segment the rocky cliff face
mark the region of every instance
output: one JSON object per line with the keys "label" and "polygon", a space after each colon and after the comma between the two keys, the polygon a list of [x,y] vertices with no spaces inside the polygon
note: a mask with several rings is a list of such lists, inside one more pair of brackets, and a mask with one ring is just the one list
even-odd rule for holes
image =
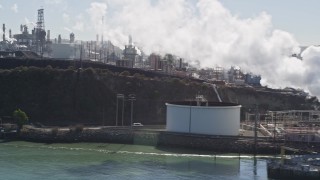
{"label": "rocky cliff face", "polygon": [[[165,103],[172,101],[193,100],[197,94],[202,94],[210,101],[218,101],[217,97],[212,86],[198,82],[186,79],[180,79],[168,77],[147,77],[141,74],[129,72],[113,72],[107,69],[95,69],[91,68],[81,69],[61,69],[49,67],[44,68],[30,67],[20,67],[13,69],[0,70],[0,117],[7,116],[11,116],[13,111],[17,108],[19,108],[26,112],[32,122],[39,122],[43,124],[50,125],[88,124],[97,125],[116,125],[116,111],[118,110],[118,124],[121,125],[123,120],[124,125],[129,125],[131,116],[131,102],[127,99],[124,101],[123,118],[122,117],[122,100],[118,101],[118,109],[117,107],[117,94],[123,94],[127,97],[130,94],[135,94],[136,99],[133,103],[133,121],[145,124],[165,124],[166,108]],[[219,86],[218,89],[223,101],[236,102],[242,105],[244,110],[249,110],[255,104],[259,104],[262,111],[263,110],[306,109],[311,109],[314,105],[318,103],[317,99],[308,100],[305,96],[285,95],[274,92],[270,92],[258,91],[252,88]]]}

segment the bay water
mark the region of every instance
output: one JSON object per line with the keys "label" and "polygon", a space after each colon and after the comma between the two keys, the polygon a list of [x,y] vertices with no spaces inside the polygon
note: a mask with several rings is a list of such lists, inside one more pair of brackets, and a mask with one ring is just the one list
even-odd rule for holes
{"label": "bay water", "polygon": [[216,154],[206,151],[200,151],[171,148],[164,148],[151,146],[99,143],[82,143],[60,144],[51,144],[35,143],[19,141],[13,141],[11,142],[0,142],[0,179],[86,179],[122,179],[126,180],[137,179],[161,179],[165,180],[172,179],[181,179],[185,180],[192,179],[223,179],[227,180],[240,179],[246,180],[257,179],[262,180],[267,179],[266,159],[272,157],[255,157],[248,155],[228,154]]}

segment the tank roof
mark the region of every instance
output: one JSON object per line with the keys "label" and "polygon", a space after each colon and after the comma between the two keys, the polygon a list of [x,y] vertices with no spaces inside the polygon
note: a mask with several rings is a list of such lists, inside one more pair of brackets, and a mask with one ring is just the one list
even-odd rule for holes
{"label": "tank roof", "polygon": [[[203,101],[205,102],[200,102],[200,106],[216,107],[231,106],[239,106],[240,104],[233,103],[227,102],[221,102],[207,101],[209,102]],[[169,102],[167,103],[173,105],[177,105],[194,106],[198,106],[198,105],[197,101],[174,101],[173,102]]]}

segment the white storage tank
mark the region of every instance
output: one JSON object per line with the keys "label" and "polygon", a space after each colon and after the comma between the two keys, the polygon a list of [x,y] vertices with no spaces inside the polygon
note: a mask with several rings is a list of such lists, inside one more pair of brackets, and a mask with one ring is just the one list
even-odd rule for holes
{"label": "white storage tank", "polygon": [[241,105],[232,103],[216,102],[197,103],[196,101],[178,102],[166,103],[167,108],[166,125],[166,130],[170,132],[195,133],[193,134],[219,135],[236,136],[239,134],[240,122],[240,111]]}

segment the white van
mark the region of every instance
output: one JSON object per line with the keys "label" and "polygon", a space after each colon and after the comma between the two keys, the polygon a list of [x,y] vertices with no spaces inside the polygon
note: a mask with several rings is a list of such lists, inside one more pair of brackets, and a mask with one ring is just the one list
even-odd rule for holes
{"label": "white van", "polygon": [[143,126],[143,124],[141,123],[133,123],[133,126]]}

